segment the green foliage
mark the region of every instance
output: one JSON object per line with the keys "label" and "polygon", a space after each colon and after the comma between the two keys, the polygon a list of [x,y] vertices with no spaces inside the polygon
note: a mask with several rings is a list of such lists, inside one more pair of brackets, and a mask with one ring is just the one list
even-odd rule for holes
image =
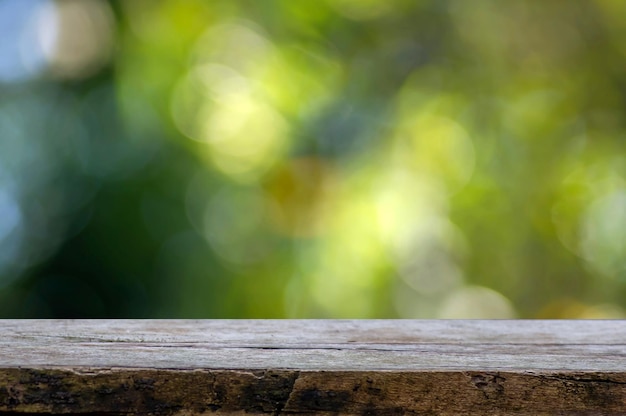
{"label": "green foliage", "polygon": [[609,0],[558,2],[323,0],[281,1],[68,1],[56,3],[33,0],[6,10],[15,14],[38,11],[48,25],[64,22],[51,47],[40,41],[46,66],[10,73],[9,52],[0,53],[0,315],[8,317],[329,317],[389,318],[626,317],[626,89],[626,24],[622,2]]}

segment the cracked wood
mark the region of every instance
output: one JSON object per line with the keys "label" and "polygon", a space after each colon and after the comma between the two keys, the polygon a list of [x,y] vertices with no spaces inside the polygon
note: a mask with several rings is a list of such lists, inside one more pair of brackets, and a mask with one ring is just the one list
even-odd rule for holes
{"label": "cracked wood", "polygon": [[454,414],[626,414],[626,321],[440,321],[394,320],[357,321],[221,320],[0,320],[0,413],[59,414],[63,413],[181,415],[222,414],[346,414],[351,415]]}

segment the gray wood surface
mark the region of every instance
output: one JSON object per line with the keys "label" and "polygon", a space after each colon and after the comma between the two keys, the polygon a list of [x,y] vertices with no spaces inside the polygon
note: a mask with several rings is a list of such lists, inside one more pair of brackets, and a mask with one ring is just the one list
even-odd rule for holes
{"label": "gray wood surface", "polygon": [[586,414],[593,415],[626,414],[626,321],[536,321],[304,320],[0,320],[0,412],[18,413],[195,414],[350,414],[358,415],[452,414]]}

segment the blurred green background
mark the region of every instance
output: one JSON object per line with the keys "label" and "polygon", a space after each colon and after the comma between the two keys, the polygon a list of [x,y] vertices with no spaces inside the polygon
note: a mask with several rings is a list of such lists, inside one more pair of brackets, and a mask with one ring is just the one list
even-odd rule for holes
{"label": "blurred green background", "polygon": [[626,5],[622,0],[573,1],[311,0],[186,1],[0,0],[0,317],[373,318],[618,318],[626,316]]}

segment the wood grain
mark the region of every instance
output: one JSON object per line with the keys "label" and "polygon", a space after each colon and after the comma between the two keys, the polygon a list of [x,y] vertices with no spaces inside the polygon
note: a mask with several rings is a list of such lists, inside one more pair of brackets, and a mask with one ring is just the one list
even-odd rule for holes
{"label": "wood grain", "polygon": [[315,320],[0,320],[0,414],[142,414],[167,415],[237,414],[405,415],[516,414],[626,415],[626,321],[458,321],[382,320],[355,321]]}

